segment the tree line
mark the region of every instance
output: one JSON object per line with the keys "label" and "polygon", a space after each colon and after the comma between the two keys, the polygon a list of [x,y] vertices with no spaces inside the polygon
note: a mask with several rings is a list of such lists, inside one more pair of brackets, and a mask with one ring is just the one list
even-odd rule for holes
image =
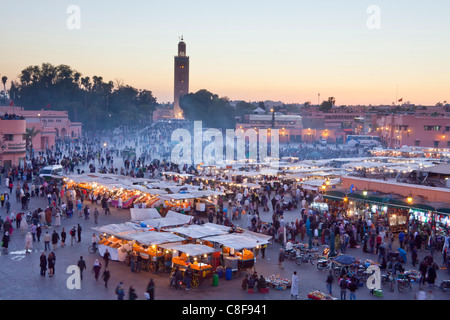
{"label": "tree line", "polygon": [[121,125],[143,125],[152,120],[152,114],[158,104],[151,91],[138,89],[126,84],[119,80],[114,81],[106,81],[100,76],[84,76],[79,72],[66,65],[55,66],[49,63],[44,63],[40,66],[30,66],[23,69],[16,80],[11,81],[9,95],[15,105],[23,107],[27,110],[63,110],[68,111],[69,117],[73,122],[82,122],[85,129],[92,130],[112,129]]}

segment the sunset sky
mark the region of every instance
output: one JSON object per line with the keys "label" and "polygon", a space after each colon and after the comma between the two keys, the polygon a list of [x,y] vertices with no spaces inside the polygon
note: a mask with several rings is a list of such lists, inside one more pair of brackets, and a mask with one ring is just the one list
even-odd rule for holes
{"label": "sunset sky", "polygon": [[[190,58],[190,92],[205,89],[233,100],[259,101],[264,100],[280,100],[286,103],[310,101],[317,104],[319,92],[322,100],[334,95],[337,105],[370,104],[391,104],[397,97],[416,104],[433,105],[444,100],[450,101],[450,1],[382,0],[309,1],[293,0],[268,1],[262,0],[219,1],[203,0],[179,1],[175,0],[163,1],[70,0],[12,1],[0,0],[2,29],[0,40],[0,74],[14,80],[25,67],[49,62],[55,65],[66,64],[87,76],[102,76],[105,81],[120,79],[136,88],[152,90],[159,102],[173,102],[173,58],[177,51],[178,36],[183,35]],[[71,30],[65,25],[70,16],[66,11],[71,4],[80,7],[80,29]],[[366,11],[373,4],[380,9],[380,29],[368,29],[367,22],[373,14]]]}

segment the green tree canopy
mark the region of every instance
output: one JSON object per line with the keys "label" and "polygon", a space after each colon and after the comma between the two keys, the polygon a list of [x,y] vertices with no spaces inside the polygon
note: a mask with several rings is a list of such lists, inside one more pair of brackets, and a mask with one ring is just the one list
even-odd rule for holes
{"label": "green tree canopy", "polygon": [[22,70],[17,81],[11,81],[10,96],[15,96],[15,104],[31,110],[37,110],[49,108],[53,110],[67,110],[72,121],[81,121],[86,129],[110,129],[119,125],[144,124],[152,119],[152,113],[157,105],[157,101],[150,90],[140,90],[128,85],[115,86],[113,81],[104,81],[103,77],[98,75],[86,76],[66,65],[55,66],[49,63],[44,63],[40,66],[29,66]]}
{"label": "green tree canopy", "polygon": [[230,104],[228,98],[221,98],[216,94],[214,94],[204,89],[185,95],[180,99],[180,106],[183,111],[183,115],[187,120],[196,121],[203,121],[203,127],[217,128],[226,129],[235,127],[235,109]]}

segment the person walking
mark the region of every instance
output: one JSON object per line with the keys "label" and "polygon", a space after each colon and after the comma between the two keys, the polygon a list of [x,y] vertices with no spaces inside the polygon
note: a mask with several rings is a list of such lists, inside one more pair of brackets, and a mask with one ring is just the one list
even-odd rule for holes
{"label": "person walking", "polygon": [[129,298],[129,300],[136,300],[138,298],[134,288],[133,286],[130,286],[128,294]]}
{"label": "person walking", "polygon": [[44,277],[45,277],[46,272],[47,268],[47,258],[44,252],[42,252],[40,258],[40,275]]}
{"label": "person walking", "polygon": [[73,244],[76,240],[76,228],[75,226],[71,229],[70,233],[71,237],[71,246],[73,246]]}
{"label": "person walking", "polygon": [[40,242],[40,238],[42,233],[42,229],[39,223],[36,228],[36,237],[38,242]]}
{"label": "person walking", "polygon": [[105,269],[102,275],[102,278],[104,282],[105,286],[105,288],[108,288],[108,282],[110,278],[110,271],[107,269]]}
{"label": "person walking", "polygon": [[356,300],[356,291],[358,287],[357,284],[356,279],[353,277],[352,276],[349,282],[348,281],[347,287],[350,293],[349,296],[350,300]]}
{"label": "person walking", "polygon": [[61,214],[59,210],[59,209],[56,210],[55,221],[55,227],[60,227],[61,225]]}
{"label": "person walking", "polygon": [[278,259],[278,266],[282,269],[284,269],[283,265],[284,257],[284,253],[283,248],[280,248]]}
{"label": "person walking", "polygon": [[52,240],[53,250],[56,250],[58,243],[60,239],[60,237],[58,233],[57,233],[55,229],[52,234]]}
{"label": "person walking", "polygon": [[49,277],[52,277],[54,274],[56,259],[55,253],[52,251],[49,255],[47,259],[49,273]]}
{"label": "person walking", "polygon": [[298,299],[299,283],[299,281],[296,270],[295,272],[294,270],[291,281],[291,297],[293,297],[296,299]]}
{"label": "person walking", "polygon": [[88,205],[86,205],[86,207],[84,209],[85,220],[88,220],[89,218],[90,210]]}
{"label": "person walking", "polygon": [[78,261],[77,266],[79,267],[80,271],[80,279],[83,280],[83,272],[86,268],[86,264],[85,261],[84,261],[82,256],[80,256],[80,260]]}
{"label": "person walking", "polygon": [[97,280],[98,282],[98,278],[100,273],[101,268],[101,264],[97,258],[94,263],[93,269],[96,282]]}
{"label": "person walking", "polygon": [[339,284],[339,286],[341,290],[341,300],[346,300],[347,284],[347,280],[345,275],[340,279]]}
{"label": "person walking", "polygon": [[186,288],[184,288],[188,291],[189,291],[191,287],[192,273],[193,275],[192,269],[188,266],[185,271],[184,276],[184,280],[186,284]]}
{"label": "person walking", "polygon": [[46,232],[43,239],[44,241],[44,251],[50,250],[50,246],[51,236],[48,232],[47,230]]}
{"label": "person walking", "polygon": [[35,242],[36,242],[36,236],[37,226],[34,224],[32,224],[30,228],[31,233],[32,237],[32,241]]}
{"label": "person walking", "polygon": [[2,239],[2,247],[6,250],[8,249],[10,238],[9,231],[6,231],[4,234],[3,238]]}
{"label": "person walking", "polygon": [[65,228],[62,228],[61,235],[61,247],[65,247],[66,239],[66,235],[67,237],[66,233]]}
{"label": "person walking", "polygon": [[332,295],[332,286],[334,279],[334,277],[331,270],[330,270],[326,280],[326,284],[329,294]]}
{"label": "person walking", "polygon": [[82,226],[81,228],[80,224],[78,224],[77,228],[77,232],[78,240],[76,241],[81,242],[81,238]]}
{"label": "person walking", "polygon": [[26,236],[25,237],[25,246],[26,252],[27,254],[32,247],[33,237],[32,238],[31,232],[28,232]]}
{"label": "person walking", "polygon": [[103,256],[103,257],[105,264],[105,269],[109,268],[108,267],[109,261],[111,257],[110,253],[109,252],[107,248]]}
{"label": "person walking", "polygon": [[435,282],[437,275],[436,271],[438,267],[437,266],[435,263],[431,263],[427,270],[427,281],[430,287],[433,287],[435,284]]}
{"label": "person walking", "polygon": [[98,207],[95,207],[94,212],[94,223],[97,224],[98,224],[98,220],[99,212],[97,208]]}
{"label": "person walking", "polygon": [[98,251],[97,250],[97,244],[99,241],[98,235],[97,237],[95,233],[93,233],[92,240],[91,240],[93,248],[94,248],[94,252]]}
{"label": "person walking", "polygon": [[115,292],[117,296],[118,300],[124,300],[125,293],[124,291],[123,282],[121,281],[116,288]]}
{"label": "person walking", "polygon": [[154,300],[154,296],[155,286],[153,279],[150,279],[149,283],[148,283],[146,292],[148,296],[147,295],[147,300]]}

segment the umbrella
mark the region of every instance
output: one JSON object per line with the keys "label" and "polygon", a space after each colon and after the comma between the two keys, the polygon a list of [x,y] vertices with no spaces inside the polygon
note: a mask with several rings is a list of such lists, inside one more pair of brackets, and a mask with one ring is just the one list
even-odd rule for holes
{"label": "umbrella", "polygon": [[403,263],[406,263],[407,261],[407,256],[405,250],[404,250],[401,248],[396,249],[398,250],[401,257],[402,257]]}
{"label": "umbrella", "polygon": [[337,257],[333,260],[339,263],[347,265],[351,264],[355,262],[355,258],[349,255],[341,255]]}

